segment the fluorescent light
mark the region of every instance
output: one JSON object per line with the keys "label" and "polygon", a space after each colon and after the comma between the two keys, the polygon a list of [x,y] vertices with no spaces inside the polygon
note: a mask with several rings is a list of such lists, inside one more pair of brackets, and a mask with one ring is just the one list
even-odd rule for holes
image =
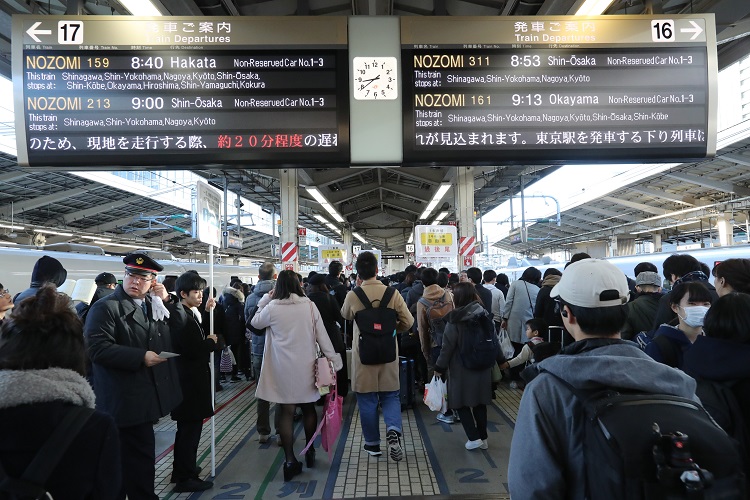
{"label": "fluorescent light", "polygon": [[677,227],[692,224],[698,222],[695,220],[691,220],[687,221],[683,221],[679,223],[663,226],[651,228],[629,233],[635,235],[639,234],[652,232]]}
{"label": "fluorescent light", "polygon": [[434,209],[440,201],[451,186],[451,184],[447,183],[442,183],[432,199],[420,217],[421,220],[427,219],[430,214]]}
{"label": "fluorescent light", "polygon": [[5,241],[0,240],[0,245],[18,246],[18,243]]}
{"label": "fluorescent light", "polygon": [[345,220],[324,197],[317,188],[313,187],[307,187],[305,188],[308,192],[321,206],[337,221],[341,223],[345,223]]}
{"label": "fluorescent light", "polygon": [[110,238],[101,237],[97,236],[90,236],[82,235],[79,237],[86,239],[94,240],[97,242],[111,242],[114,241]]}
{"label": "fluorescent light", "polygon": [[161,16],[162,14],[154,4],[149,0],[118,0],[133,16]]}
{"label": "fluorescent light", "polygon": [[340,235],[342,235],[341,230],[339,229],[333,224],[329,222],[327,222],[326,225],[328,227],[335,232]]}
{"label": "fluorescent light", "polygon": [[579,16],[594,16],[603,14],[609,7],[613,2],[613,0],[586,0],[579,8],[574,15]]}
{"label": "fluorescent light", "polygon": [[72,237],[73,235],[72,233],[60,232],[55,231],[51,230],[41,229],[34,229],[34,232],[47,234],[59,236]]}
{"label": "fluorescent light", "polygon": [[361,242],[363,243],[367,243],[367,242],[359,233],[355,232],[353,232],[352,235]]}
{"label": "fluorescent light", "polygon": [[414,232],[410,233],[410,234],[409,238],[407,242],[408,244],[412,244],[414,239]]}
{"label": "fluorescent light", "polygon": [[447,210],[442,212],[440,212],[438,216],[434,219],[431,225],[438,225],[448,214]]}
{"label": "fluorescent light", "polygon": [[329,222],[322,216],[318,214],[315,214],[314,217],[319,221],[324,224],[328,224]]}
{"label": "fluorescent light", "polygon": [[23,226],[18,226],[6,224],[0,224],[0,228],[7,228],[13,230],[25,230],[25,227]]}

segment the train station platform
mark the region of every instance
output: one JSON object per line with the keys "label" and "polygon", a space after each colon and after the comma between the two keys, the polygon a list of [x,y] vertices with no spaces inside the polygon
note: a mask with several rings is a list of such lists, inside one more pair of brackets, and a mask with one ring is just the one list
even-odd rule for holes
{"label": "train station platform", "polygon": [[[488,408],[488,450],[467,451],[464,447],[467,438],[460,423],[449,425],[436,420],[436,413],[432,412],[422,403],[420,394],[414,408],[402,411],[404,460],[395,463],[388,456],[385,444],[385,428],[381,418],[381,431],[384,453],[379,457],[369,456],[364,450],[359,414],[354,395],[350,392],[344,400],[344,420],[341,432],[330,460],[328,454],[320,448],[320,438],[316,441],[317,455],[314,469],[304,467],[302,473],[286,484],[283,480],[284,453],[272,436],[268,443],[260,444],[255,426],[257,407],[255,396],[255,383],[242,381],[234,384],[224,384],[225,390],[217,393],[215,424],[216,448],[216,476],[211,479],[210,421],[204,424],[198,455],[202,478],[214,481],[214,488],[198,493],[175,493],[169,481],[172,469],[172,454],[176,423],[166,416],[155,427],[157,447],[157,463],[156,492],[162,499],[259,499],[266,498],[311,499],[378,498],[382,497],[508,499],[507,468],[512,433],[522,392],[501,381],[492,404]],[[295,450],[298,454],[304,446],[304,433],[300,422],[295,422]]]}

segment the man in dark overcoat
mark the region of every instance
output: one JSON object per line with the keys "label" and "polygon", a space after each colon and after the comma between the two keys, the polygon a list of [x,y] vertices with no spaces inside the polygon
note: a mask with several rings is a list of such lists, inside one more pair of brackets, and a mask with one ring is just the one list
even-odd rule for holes
{"label": "man in dark overcoat", "polygon": [[125,271],[123,283],[111,294],[97,301],[89,311],[84,332],[92,365],[97,408],[113,416],[117,425],[121,442],[123,486],[119,498],[157,499],[154,489],[155,469],[155,438],[153,430],[153,422],[166,415],[179,404],[182,398],[175,362],[159,354],[172,351],[171,330],[184,328],[186,321],[185,309],[174,303],[165,287],[156,281],[156,275],[164,268],[145,254],[134,253],[124,257]]}

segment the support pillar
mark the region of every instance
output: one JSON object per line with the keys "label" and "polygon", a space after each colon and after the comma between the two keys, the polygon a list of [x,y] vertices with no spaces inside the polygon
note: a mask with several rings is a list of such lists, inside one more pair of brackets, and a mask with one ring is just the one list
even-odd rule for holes
{"label": "support pillar", "polygon": [[[291,242],[298,246],[298,215],[299,211],[298,194],[298,177],[296,169],[280,169],[280,186],[281,214],[282,228],[280,236],[280,245],[279,254],[280,262],[283,257],[282,249],[285,243]],[[299,257],[298,260],[293,262],[282,262],[282,270],[289,269],[299,272]],[[297,255],[299,256],[299,247],[297,247]]]}
{"label": "support pillar", "polygon": [[654,247],[653,251],[656,253],[662,252],[662,234],[660,233],[654,233],[652,234],[653,242],[653,247]]}
{"label": "support pillar", "polygon": [[[458,233],[459,239],[462,237],[475,237],[474,194],[474,167],[456,167],[457,170],[455,191],[455,204],[457,211],[456,217],[458,222]],[[474,257],[472,256],[469,265],[465,265],[464,258],[457,254],[458,270],[463,270],[473,266],[474,262]]]}
{"label": "support pillar", "polygon": [[346,253],[346,262],[343,262],[345,270],[348,274],[352,272],[354,262],[353,259],[353,253],[352,249],[353,245],[353,241],[352,228],[349,226],[342,228],[342,233],[343,243],[345,247]]}
{"label": "support pillar", "polygon": [[717,230],[719,237],[719,246],[731,246],[733,243],[733,226],[729,222],[730,217],[731,219],[731,214],[724,214],[717,218]]}

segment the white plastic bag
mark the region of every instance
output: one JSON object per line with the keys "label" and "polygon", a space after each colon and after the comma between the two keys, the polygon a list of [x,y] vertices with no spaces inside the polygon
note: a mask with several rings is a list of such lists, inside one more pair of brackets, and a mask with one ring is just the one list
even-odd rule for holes
{"label": "white plastic bag", "polygon": [[431,382],[425,386],[424,399],[424,403],[429,407],[431,411],[443,411],[447,397],[447,385],[438,376],[434,376]]}
{"label": "white plastic bag", "polygon": [[508,334],[507,330],[503,329],[500,329],[499,334],[499,338],[501,350],[506,360],[510,360],[514,357],[515,351]]}

